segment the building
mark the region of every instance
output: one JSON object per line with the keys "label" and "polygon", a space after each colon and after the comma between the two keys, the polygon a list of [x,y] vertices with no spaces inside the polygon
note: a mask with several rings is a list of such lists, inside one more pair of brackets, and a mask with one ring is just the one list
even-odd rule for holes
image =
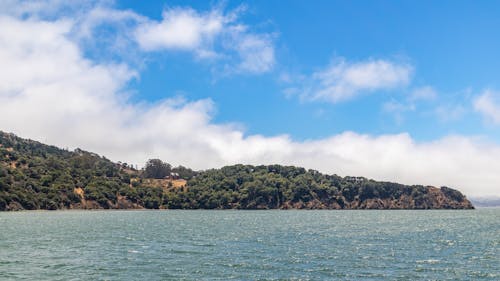
{"label": "building", "polygon": [[165,177],[167,178],[166,179],[176,180],[180,179],[180,177],[178,173],[170,173],[170,175]]}

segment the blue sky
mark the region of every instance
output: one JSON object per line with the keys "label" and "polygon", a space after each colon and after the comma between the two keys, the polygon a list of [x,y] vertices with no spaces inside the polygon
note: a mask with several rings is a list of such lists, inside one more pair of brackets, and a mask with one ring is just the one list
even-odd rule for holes
{"label": "blue sky", "polygon": [[[248,8],[241,18],[245,23],[255,27],[256,31],[276,34],[274,39],[276,59],[276,65],[271,71],[256,75],[246,74],[221,77],[210,72],[212,65],[198,62],[187,54],[180,52],[150,54],[150,60],[141,74],[141,80],[132,86],[144,98],[155,100],[180,94],[190,99],[211,98],[217,105],[216,120],[222,122],[241,122],[249,133],[276,134],[289,134],[298,139],[318,138],[348,130],[372,134],[408,132],[417,140],[428,140],[451,134],[486,134],[497,140],[499,131],[486,123],[471,107],[471,96],[487,88],[497,89],[500,41],[494,26],[499,26],[499,7],[492,2],[479,6],[469,1],[438,2],[378,1],[371,2],[341,1],[318,1],[313,4],[305,1],[289,1],[284,9],[280,1],[227,2],[223,10],[229,11],[243,4]],[[288,86],[280,80],[280,74],[306,75],[323,68],[337,56],[352,61],[364,61],[371,58],[408,61],[414,68],[412,80],[405,88],[387,90],[383,89],[343,103],[306,102],[286,97],[282,91]],[[176,1],[151,1],[146,4],[135,1],[122,1],[118,6],[161,20],[161,10],[170,7],[190,7],[202,11],[208,11],[215,6],[207,3]],[[412,89],[426,86],[433,87],[438,97],[431,103],[420,104],[414,111],[404,113],[398,118],[395,113],[384,110],[384,102],[402,102]],[[433,112],[442,107],[444,111],[463,106],[460,116],[448,119]]]}
{"label": "blue sky", "polygon": [[3,0],[0,7],[0,130],[70,149],[80,148],[99,153],[111,159],[141,166],[150,158],[160,158],[172,164],[204,169],[239,163],[295,165],[344,176],[351,175],[410,184],[448,185],[472,197],[500,196],[500,88],[498,75],[500,66],[499,4],[494,2],[435,1],[132,1],[89,0],[79,2],[56,0]]}

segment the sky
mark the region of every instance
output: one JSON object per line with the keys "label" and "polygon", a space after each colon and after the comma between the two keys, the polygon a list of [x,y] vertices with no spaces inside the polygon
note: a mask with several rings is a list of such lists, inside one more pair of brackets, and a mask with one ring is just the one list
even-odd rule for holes
{"label": "sky", "polygon": [[500,197],[500,35],[500,4],[493,1],[318,1],[281,1],[73,1],[51,0],[32,1],[2,0],[0,7],[0,130],[68,149],[80,148],[98,153],[112,160],[142,166],[149,158],[159,158],[172,164],[204,169],[239,163],[295,165],[343,176],[350,175],[403,183],[453,187],[473,198]]}

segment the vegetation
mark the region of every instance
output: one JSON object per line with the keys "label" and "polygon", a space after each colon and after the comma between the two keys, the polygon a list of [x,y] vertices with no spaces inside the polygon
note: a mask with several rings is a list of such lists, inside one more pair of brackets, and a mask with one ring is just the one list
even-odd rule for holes
{"label": "vegetation", "polygon": [[167,176],[171,173],[171,165],[162,161],[163,160],[157,159],[150,159],[146,164],[144,170],[144,176],[148,178],[161,179],[165,178]]}
{"label": "vegetation", "polygon": [[[93,208],[204,209],[270,209],[274,208],[343,209],[362,209],[366,208],[387,209],[468,208],[473,207],[459,191],[444,187],[440,189],[421,186],[409,186],[386,182],[379,182],[359,177],[343,177],[323,174],[313,170],[289,166],[273,165],[263,166],[237,165],[197,172],[183,166],[175,167],[158,159],[149,160],[143,170],[137,170],[125,163],[114,163],[107,159],[96,154],[79,149],[68,151],[34,141],[22,139],[12,134],[0,132],[0,210]],[[164,178],[174,171],[184,180],[175,181]]]}

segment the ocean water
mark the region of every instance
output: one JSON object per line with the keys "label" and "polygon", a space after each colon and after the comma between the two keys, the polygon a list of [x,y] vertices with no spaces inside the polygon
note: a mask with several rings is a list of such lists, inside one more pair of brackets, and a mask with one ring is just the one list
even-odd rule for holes
{"label": "ocean water", "polygon": [[0,280],[500,280],[500,209],[480,209],[476,210],[394,211],[143,211],[53,211],[0,213]]}

